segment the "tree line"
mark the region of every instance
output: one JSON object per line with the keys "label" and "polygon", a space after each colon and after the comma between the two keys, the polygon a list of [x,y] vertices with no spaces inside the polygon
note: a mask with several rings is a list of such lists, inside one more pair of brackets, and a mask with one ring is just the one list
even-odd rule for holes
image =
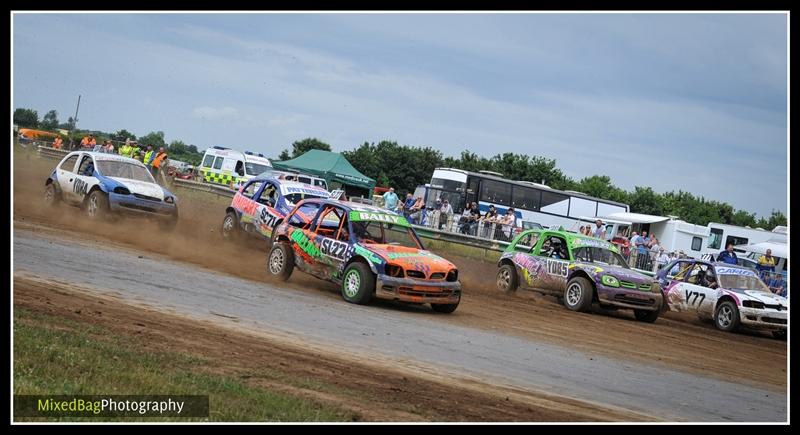
{"label": "tree line", "polygon": [[[353,149],[341,153],[361,173],[376,180],[378,186],[393,186],[399,194],[415,191],[415,187],[429,182],[435,167],[447,167],[473,171],[487,170],[501,173],[507,179],[542,183],[559,190],[573,190],[598,198],[629,204],[631,212],[664,216],[672,215],[689,222],[705,226],[710,222],[763,228],[770,230],[779,225],[787,225],[787,218],[781,211],[773,209],[769,217],[759,217],[744,210],[736,210],[728,203],[707,199],[681,190],[657,193],[651,187],[635,186],[631,192],[615,186],[608,175],[594,175],[576,180],[564,174],[556,165],[556,159],[512,153],[497,154],[488,158],[465,149],[458,157],[446,156],[429,146],[423,147],[400,145],[396,142],[384,140],[377,143],[366,142]],[[162,146],[166,148],[171,158],[199,165],[203,155],[195,145],[188,145],[178,139],[166,144],[163,131],[156,131],[137,138],[140,144],[152,144],[156,149]],[[18,108],[14,113],[14,123],[21,127],[38,128],[49,130],[60,128],[73,132],[68,126],[75,127],[71,116],[66,124],[59,124],[56,110],[50,110],[40,122],[36,110]],[[316,138],[307,138],[291,143],[291,151],[285,148],[275,160],[286,160],[297,157],[312,149],[331,151],[330,145]],[[111,139],[116,141],[137,140],[135,135],[124,129],[114,133],[83,130],[73,131],[78,141],[86,134],[94,133],[98,140]]]}

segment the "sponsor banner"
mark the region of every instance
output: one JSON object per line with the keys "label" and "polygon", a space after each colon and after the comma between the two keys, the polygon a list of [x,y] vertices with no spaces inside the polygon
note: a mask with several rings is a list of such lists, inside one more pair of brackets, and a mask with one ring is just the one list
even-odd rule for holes
{"label": "sponsor banner", "polygon": [[716,272],[719,274],[729,275],[752,276],[758,276],[751,270],[742,268],[724,267],[720,267],[716,267]]}
{"label": "sponsor banner", "polygon": [[310,187],[288,186],[281,185],[281,190],[283,195],[287,195],[297,193],[312,195],[316,197],[328,198],[331,195],[326,190]]}
{"label": "sponsor banner", "polygon": [[407,227],[409,224],[405,217],[399,215],[386,213],[363,211],[351,211],[349,215],[351,221],[370,221],[385,222],[390,224],[394,224]]}

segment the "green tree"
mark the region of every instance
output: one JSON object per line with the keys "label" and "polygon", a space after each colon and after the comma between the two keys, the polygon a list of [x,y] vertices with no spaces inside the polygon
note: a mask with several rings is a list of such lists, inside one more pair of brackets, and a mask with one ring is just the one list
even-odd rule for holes
{"label": "green tree", "polygon": [[59,124],[58,119],[58,115],[56,110],[50,110],[43,118],[39,125],[40,128],[47,130],[55,130]]}
{"label": "green tree", "polygon": [[144,136],[140,137],[138,141],[140,145],[147,145],[151,144],[156,150],[160,147],[165,147],[166,145],[164,133],[163,131],[159,131],[155,132],[151,132]]}
{"label": "green tree", "polygon": [[318,149],[326,151],[331,151],[331,146],[328,144],[323,142],[316,138],[306,138],[292,143],[292,152],[290,157],[287,149],[282,151],[279,156],[279,160],[286,160],[297,157],[313,149]]}
{"label": "green tree", "polygon": [[14,113],[13,118],[13,122],[20,127],[27,128],[37,128],[39,124],[38,115],[37,111],[35,110],[23,108],[17,108]]}
{"label": "green tree", "polygon": [[111,140],[123,142],[127,139],[134,141],[137,139],[136,135],[130,132],[125,129],[122,129],[110,135]]}

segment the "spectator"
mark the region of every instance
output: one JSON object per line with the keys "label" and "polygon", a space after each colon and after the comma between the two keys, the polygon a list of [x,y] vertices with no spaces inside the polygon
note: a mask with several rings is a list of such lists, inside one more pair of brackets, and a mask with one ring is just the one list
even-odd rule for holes
{"label": "spectator", "polygon": [[59,136],[57,136],[54,141],[52,145],[52,148],[59,149],[61,149],[63,145],[63,141],[61,137]]}
{"label": "spectator", "polygon": [[598,219],[597,219],[595,223],[596,223],[596,228],[592,231],[592,236],[596,238],[605,239],[605,229],[604,229],[602,220]]}
{"label": "spectator", "polygon": [[399,199],[395,192],[393,187],[389,187],[389,191],[385,192],[383,196],[384,202],[384,207],[392,211],[396,211],[398,201]]}
{"label": "spectator", "polygon": [[660,269],[667,264],[670,260],[669,256],[667,254],[663,248],[661,248],[657,257],[656,256],[657,268]]}
{"label": "spectator", "polygon": [[84,136],[81,141],[80,144],[81,148],[90,148],[93,146],[91,145],[90,144],[90,140],[89,136]]}
{"label": "spectator", "polygon": [[579,230],[579,234],[584,235],[585,235],[585,226],[581,225],[583,226],[580,226]]}
{"label": "spectator", "polygon": [[454,212],[452,207],[446,197],[442,202],[441,206],[439,209],[440,216],[439,221],[439,229],[445,227],[449,228],[449,223]]}
{"label": "spectator", "polygon": [[642,234],[637,239],[636,245],[637,249],[637,258],[636,260],[637,268],[642,269],[647,269],[649,260],[648,250],[649,248],[650,240],[647,236],[647,231],[642,231]]}
{"label": "spectator", "polygon": [[152,167],[151,171],[152,171],[154,178],[156,178],[159,172],[162,167],[167,167],[168,156],[164,147],[160,147],[158,153],[153,157],[152,162]]}
{"label": "spectator", "polygon": [[155,156],[155,152],[154,152],[152,144],[148,144],[145,152],[144,153],[144,157],[142,161],[142,163],[146,165],[151,172],[152,172],[152,162]]}
{"label": "spectator", "polygon": [[409,221],[414,224],[423,224],[424,215],[423,211],[425,207],[422,197],[417,197],[409,211]]}
{"label": "spectator", "polygon": [[726,250],[721,252],[718,257],[716,261],[724,262],[730,264],[734,264],[734,265],[738,263],[738,258],[736,254],[733,249],[733,243],[728,243],[726,246]]}
{"label": "spectator", "polygon": [[492,203],[489,208],[485,214],[480,220],[482,225],[481,230],[481,236],[490,236],[489,232],[491,231],[491,225],[497,222],[498,218],[497,211],[494,205]]}
{"label": "spectator", "polygon": [[411,192],[407,193],[406,199],[403,205],[403,214],[407,219],[411,211],[412,207],[415,205],[416,201],[412,194]]}
{"label": "spectator", "polygon": [[460,229],[460,232],[466,234],[475,235],[475,231],[477,227],[480,216],[480,212],[476,202],[472,202],[469,209],[465,209]]}
{"label": "spectator", "polygon": [[514,208],[510,207],[507,211],[504,217],[500,218],[499,222],[502,226],[502,231],[504,236],[504,240],[511,240],[513,234],[516,227],[516,216]]}
{"label": "spectator", "polygon": [[637,246],[638,238],[640,237],[637,232],[632,232],[632,235],[630,239],[630,244],[632,247],[636,247]]}
{"label": "spectator", "polygon": [[769,288],[774,294],[786,297],[787,294],[784,281],[782,275],[779,273],[774,273],[770,279],[768,283]]}
{"label": "spectator", "polygon": [[772,255],[771,249],[767,249],[765,255],[760,256],[758,263],[758,270],[762,272],[767,271],[774,272],[776,262],[775,259]]}

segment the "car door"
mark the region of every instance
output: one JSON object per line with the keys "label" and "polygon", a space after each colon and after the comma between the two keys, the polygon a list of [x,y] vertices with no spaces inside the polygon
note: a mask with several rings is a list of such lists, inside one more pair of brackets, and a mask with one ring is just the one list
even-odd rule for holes
{"label": "car door", "polygon": [[284,216],[276,209],[276,204],[279,200],[280,194],[279,186],[270,181],[265,181],[261,187],[256,193],[253,198],[257,204],[257,214],[256,219],[259,232],[266,237],[271,237],[274,227],[279,219]]}
{"label": "car door", "polygon": [[561,294],[564,290],[566,283],[570,258],[566,240],[562,235],[544,232],[541,237],[542,239],[535,250],[537,263],[540,263],[538,280],[535,283],[535,287],[554,294]]}
{"label": "car door", "polygon": [[523,234],[512,247],[514,253],[511,258],[517,272],[519,285],[524,288],[534,288],[540,272],[544,267],[544,262],[533,254],[540,239],[540,232],[536,231],[530,231]]}
{"label": "car door", "polygon": [[666,289],[674,279],[676,275],[687,267],[691,264],[691,260],[673,260],[664,267],[664,271],[663,275],[659,279],[659,284],[662,289]]}
{"label": "car door", "polygon": [[710,317],[713,312],[714,304],[717,298],[717,289],[712,289],[704,285],[702,276],[710,274],[713,275],[714,271],[710,265],[702,263],[696,263],[690,267],[685,269],[676,277],[677,284],[670,288],[668,297],[670,308],[679,311],[685,311],[694,312],[700,315]]}
{"label": "car door", "polygon": [[319,244],[321,256],[319,263],[319,267],[315,269],[315,275],[324,279],[338,278],[344,268],[344,264],[350,256],[352,243],[351,238],[352,231],[346,210],[333,204],[325,205],[319,214],[315,223],[313,231]]}
{"label": "car door", "polygon": [[76,177],[75,174],[80,156],[81,154],[77,153],[68,157],[60,164],[56,170],[59,187],[62,193],[62,198],[69,203],[74,203],[74,198],[72,195],[73,185]]}
{"label": "car door", "polygon": [[88,193],[90,188],[97,183],[94,173],[96,163],[93,157],[88,154],[84,154],[81,158],[75,175],[75,179],[72,187],[72,191],[74,194],[74,200],[78,203],[82,202]]}

